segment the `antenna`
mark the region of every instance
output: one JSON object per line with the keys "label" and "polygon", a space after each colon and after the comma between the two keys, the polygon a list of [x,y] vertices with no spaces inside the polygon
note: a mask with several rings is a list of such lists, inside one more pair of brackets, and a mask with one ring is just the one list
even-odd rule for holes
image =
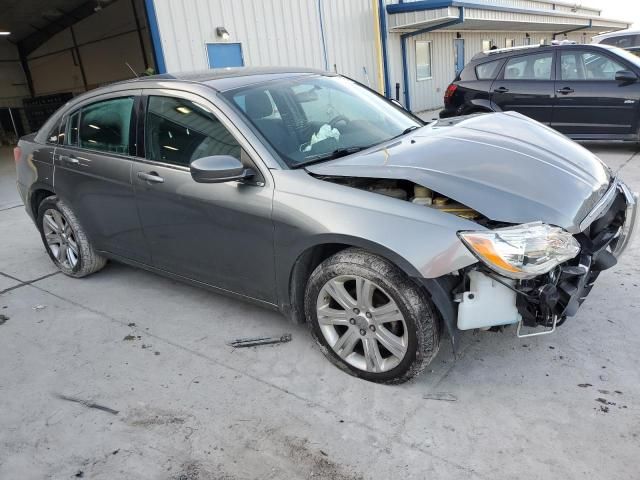
{"label": "antenna", "polygon": [[124,62],[127,67],[129,68],[136,78],[139,78],[139,76],[131,66],[128,62]]}

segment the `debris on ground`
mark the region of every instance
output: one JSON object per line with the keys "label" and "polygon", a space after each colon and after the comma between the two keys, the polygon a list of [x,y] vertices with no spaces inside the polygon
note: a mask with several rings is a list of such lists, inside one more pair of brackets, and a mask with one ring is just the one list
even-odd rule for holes
{"label": "debris on ground", "polygon": [[75,475],[76,478],[84,478],[84,472],[81,470],[79,470]]}
{"label": "debris on ground", "polygon": [[123,338],[123,341],[133,341],[137,339],[140,340],[141,338],[141,336],[139,336],[129,335],[131,334],[127,335]]}
{"label": "debris on ground", "polygon": [[42,310],[46,308],[46,305],[37,305],[31,308],[35,311],[38,311]]}
{"label": "debris on ground", "polygon": [[265,345],[273,344],[284,343],[288,342],[292,340],[292,335],[287,333],[279,337],[263,337],[249,338],[237,339],[232,341],[227,344],[235,348],[242,348]]}
{"label": "debris on ground", "polygon": [[614,402],[608,401],[607,399],[600,397],[595,399],[596,401],[601,403],[605,405],[609,405],[614,406],[617,404]]}
{"label": "debris on ground", "polygon": [[135,327],[136,325],[137,324],[133,322],[129,322],[131,323],[128,323],[128,327]]}
{"label": "debris on ground", "polygon": [[120,412],[113,409],[102,405],[91,402],[81,399],[60,394],[54,394],[55,397],[64,400],[80,404],[86,407],[99,410],[115,415],[116,415]]}
{"label": "debris on ground", "polygon": [[8,321],[9,319],[9,317],[3,314],[0,314],[0,325],[2,325]]}
{"label": "debris on ground", "polygon": [[435,392],[433,393],[424,394],[422,399],[432,400],[445,401],[449,402],[453,402],[457,401],[457,397],[454,395],[450,393],[444,392]]}
{"label": "debris on ground", "polygon": [[593,386],[592,384],[588,383],[582,383],[577,385],[578,387],[585,388]]}

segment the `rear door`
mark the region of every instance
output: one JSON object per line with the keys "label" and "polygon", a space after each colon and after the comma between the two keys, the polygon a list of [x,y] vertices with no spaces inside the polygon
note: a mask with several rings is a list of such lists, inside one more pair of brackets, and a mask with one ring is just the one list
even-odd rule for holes
{"label": "rear door", "polygon": [[113,253],[138,262],[149,263],[150,257],[142,234],[131,177],[132,161],[136,148],[136,118],[134,106],[140,90],[104,95],[91,99],[69,114],[66,121],[64,140],[55,150],[54,184],[57,195],[69,204],[97,249]]}
{"label": "rear door", "polygon": [[541,53],[532,53],[510,57],[505,63],[497,79],[493,82],[491,99],[502,111],[515,111],[546,124],[551,123],[554,97],[554,52],[549,50]]}
{"label": "rear door", "polygon": [[623,60],[599,49],[589,49],[567,48],[560,50],[557,71],[557,80],[555,85],[557,94],[552,125],[556,129],[563,133],[577,137],[581,136],[590,137],[624,135],[635,134],[638,129],[638,105],[640,97],[640,82],[624,83],[615,80],[616,71],[632,69]]}

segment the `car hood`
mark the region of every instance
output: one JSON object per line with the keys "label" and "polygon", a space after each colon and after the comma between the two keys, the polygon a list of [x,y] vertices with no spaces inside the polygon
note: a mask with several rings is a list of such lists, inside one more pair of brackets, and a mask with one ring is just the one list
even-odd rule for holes
{"label": "car hood", "polygon": [[391,179],[404,179],[426,187],[474,209],[491,220],[509,223],[523,223],[537,221],[559,226],[573,233],[579,232],[579,223],[592,209],[607,189],[611,179],[610,171],[594,154],[554,130],[515,112],[508,112],[467,116],[435,122],[399,139],[347,157],[307,167],[307,171],[315,175]]}

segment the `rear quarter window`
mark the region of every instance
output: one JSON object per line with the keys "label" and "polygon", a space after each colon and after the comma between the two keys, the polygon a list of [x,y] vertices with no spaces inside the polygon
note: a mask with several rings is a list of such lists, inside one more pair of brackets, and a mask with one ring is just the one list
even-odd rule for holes
{"label": "rear quarter window", "polygon": [[476,78],[479,80],[492,80],[496,78],[500,69],[503,60],[495,60],[493,61],[480,64],[475,67]]}

